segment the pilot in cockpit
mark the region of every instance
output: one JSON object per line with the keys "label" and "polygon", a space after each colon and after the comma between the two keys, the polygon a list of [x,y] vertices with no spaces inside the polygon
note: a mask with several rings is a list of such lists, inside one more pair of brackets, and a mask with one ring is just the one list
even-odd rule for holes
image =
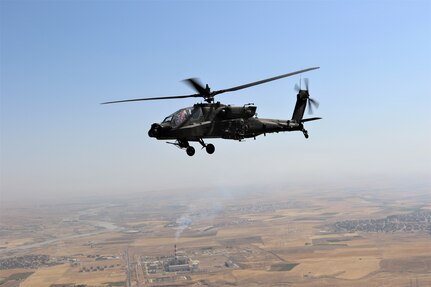
{"label": "pilot in cockpit", "polygon": [[174,128],[179,126],[181,125],[188,119],[189,115],[189,109],[182,109],[178,111],[172,116],[172,125]]}

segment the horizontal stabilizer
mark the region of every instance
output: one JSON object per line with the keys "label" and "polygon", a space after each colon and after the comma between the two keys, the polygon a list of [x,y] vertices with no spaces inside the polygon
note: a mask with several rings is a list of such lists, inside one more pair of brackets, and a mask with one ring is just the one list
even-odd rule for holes
{"label": "horizontal stabilizer", "polygon": [[314,117],[312,118],[301,119],[301,122],[305,122],[319,120],[323,118],[318,117]]}

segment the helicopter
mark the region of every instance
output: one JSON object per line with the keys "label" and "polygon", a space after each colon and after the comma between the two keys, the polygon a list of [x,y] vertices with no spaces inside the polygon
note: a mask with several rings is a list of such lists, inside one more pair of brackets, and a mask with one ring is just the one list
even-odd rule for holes
{"label": "helicopter", "polygon": [[198,142],[210,155],[216,151],[213,144],[204,142],[204,139],[218,138],[242,141],[246,138],[255,138],[262,134],[297,131],[301,131],[306,138],[310,137],[303,123],[322,119],[319,117],[303,118],[307,105],[309,113],[313,113],[313,106],[318,109],[319,103],[310,97],[308,89],[309,85],[308,79],[304,78],[305,90],[301,89],[301,85],[295,84],[295,89],[297,93],[297,98],[292,118],[288,120],[258,118],[256,113],[257,107],[252,103],[241,106],[235,106],[214,101],[215,96],[223,93],[236,91],[320,68],[321,67],[312,67],[250,83],[226,89],[212,91],[208,85],[203,86],[195,77],[183,81],[196,91],[196,93],[188,95],[157,97],[122,100],[105,102],[100,104],[109,104],[140,101],[191,98],[203,98],[204,102],[197,103],[190,107],[182,108],[168,116],[160,123],[153,123],[148,133],[149,137],[155,138],[159,140],[174,140],[174,142],[166,142],[185,150],[188,156],[195,155],[195,149],[189,142]]}

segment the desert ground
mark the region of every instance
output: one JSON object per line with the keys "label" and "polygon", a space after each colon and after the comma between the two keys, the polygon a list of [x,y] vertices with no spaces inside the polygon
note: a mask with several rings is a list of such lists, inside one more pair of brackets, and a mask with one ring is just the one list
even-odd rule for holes
{"label": "desert ground", "polygon": [[[0,286],[45,287],[74,286],[79,284],[86,286],[325,286],[431,286],[431,194],[426,186],[413,191],[387,187],[365,186],[361,188],[342,187],[321,189],[301,187],[280,186],[269,188],[248,188],[221,193],[217,190],[175,191],[136,194],[99,199],[77,199],[46,203],[2,203],[0,227]],[[170,263],[172,268],[186,268],[187,270],[168,270],[167,261],[177,262],[181,257],[188,264]]]}

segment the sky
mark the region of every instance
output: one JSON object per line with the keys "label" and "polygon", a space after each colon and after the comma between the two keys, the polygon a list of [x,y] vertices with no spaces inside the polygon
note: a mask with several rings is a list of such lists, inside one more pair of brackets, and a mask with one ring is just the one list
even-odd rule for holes
{"label": "sky", "polygon": [[[319,185],[326,181],[346,181],[353,179],[396,181],[402,179],[431,181],[431,1],[122,1],[4,1],[0,3],[0,181],[1,199],[52,197],[122,194],[179,188],[214,189],[230,186],[283,184],[293,182]],[[215,145],[216,153],[209,155],[197,145],[195,157],[188,157],[185,152],[147,136],[148,127],[180,108],[193,105],[197,99],[188,99],[104,105],[100,102],[125,99],[189,94],[194,92],[181,81],[196,76],[215,90],[222,89],[314,66],[322,68],[301,75],[310,79],[310,95],[321,103],[313,116],[321,116],[322,120],[305,124],[311,136],[307,141],[300,132],[267,135],[242,142],[216,139],[209,141]],[[233,105],[256,104],[259,118],[291,119],[296,97],[293,87],[301,78],[294,76],[233,93],[221,94],[216,100]]]}

